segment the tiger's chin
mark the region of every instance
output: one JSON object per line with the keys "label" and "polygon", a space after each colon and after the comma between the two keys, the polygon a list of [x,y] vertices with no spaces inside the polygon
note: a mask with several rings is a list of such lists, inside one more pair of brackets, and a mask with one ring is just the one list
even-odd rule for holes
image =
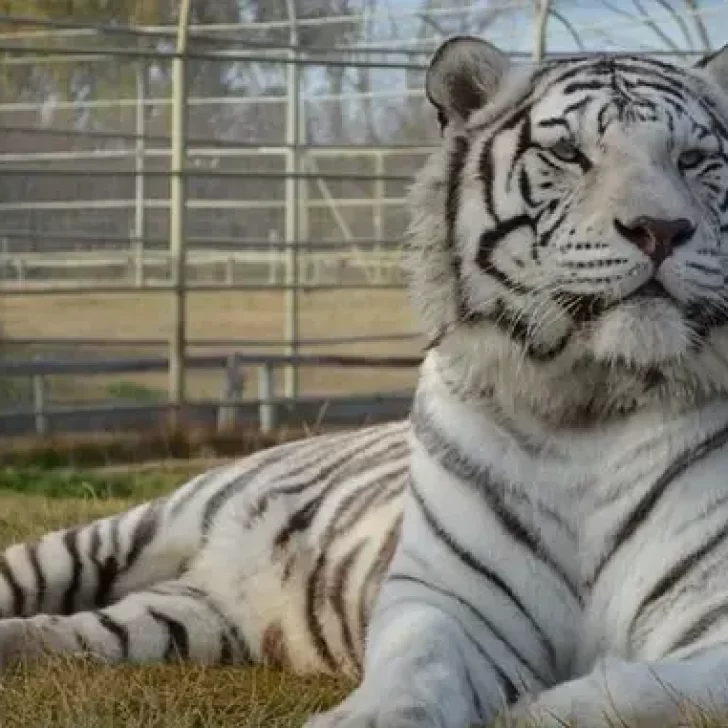
{"label": "tiger's chin", "polygon": [[606,312],[590,326],[587,344],[596,361],[610,365],[619,362],[637,368],[644,368],[677,364],[689,354],[694,341],[694,333],[689,321],[672,301],[660,298],[639,298],[624,302]]}

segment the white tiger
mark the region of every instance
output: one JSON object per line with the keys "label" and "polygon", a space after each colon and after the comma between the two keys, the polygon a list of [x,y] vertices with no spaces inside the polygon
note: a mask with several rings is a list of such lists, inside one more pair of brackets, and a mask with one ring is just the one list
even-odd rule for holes
{"label": "white tiger", "polygon": [[412,188],[407,266],[413,301],[431,341],[409,421],[279,447],[199,476],[173,495],[122,515],[8,549],[0,565],[0,655],[4,661],[43,653],[84,651],[107,660],[149,661],[178,656],[206,662],[268,662],[297,670],[364,674],[361,684],[342,705],[309,721],[310,728],[460,728],[501,715],[536,717],[542,724],[606,726],[617,720],[657,726],[680,724],[691,707],[728,711],[728,315],[724,243],[728,225],[728,49],[689,69],[631,56],[573,58],[528,69],[511,68],[504,54],[484,41],[460,36],[437,50],[427,75],[427,92],[443,125],[443,141]]}

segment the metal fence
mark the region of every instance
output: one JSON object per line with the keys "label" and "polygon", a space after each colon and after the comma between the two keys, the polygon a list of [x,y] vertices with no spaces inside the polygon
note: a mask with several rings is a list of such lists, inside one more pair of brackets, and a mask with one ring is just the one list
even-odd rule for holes
{"label": "metal fence", "polygon": [[[712,37],[728,15],[726,3],[641,2],[633,8],[605,2],[600,15],[573,3],[496,1],[474,3],[410,0],[391,6],[383,2],[179,0],[176,16],[157,26],[116,19],[0,16],[0,319],[4,360],[92,362],[101,358],[164,357],[167,383],[150,374],[90,390],[79,369],[52,376],[43,386],[44,416],[55,406],[73,409],[117,397],[119,390],[161,394],[174,413],[221,390],[185,366],[200,349],[224,358],[234,351],[286,357],[284,376],[274,384],[284,399],[372,394],[375,409],[383,391],[404,392],[414,383],[415,370],[357,374],[298,366],[314,352],[387,358],[418,355],[417,342],[398,267],[399,241],[406,225],[405,195],[408,183],[434,143],[438,128],[421,92],[427,58],[442,37],[459,32],[483,33],[524,61],[559,52],[630,49],[690,58],[725,40]],[[0,374],[0,407],[6,420],[32,415],[39,388],[28,364],[26,376]]]}

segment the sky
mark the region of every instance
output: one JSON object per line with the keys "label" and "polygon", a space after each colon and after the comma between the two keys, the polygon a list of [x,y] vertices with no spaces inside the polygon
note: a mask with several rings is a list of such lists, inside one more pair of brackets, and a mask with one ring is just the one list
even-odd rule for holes
{"label": "sky", "polygon": [[[682,50],[701,48],[688,3],[683,0],[669,0],[667,4],[672,5],[679,13],[684,27],[656,0],[606,0],[553,0],[554,9],[573,26],[588,50],[669,50],[667,38]],[[486,37],[507,50],[529,52],[533,44],[533,29],[531,24],[533,0],[475,0],[469,5],[472,17],[481,16],[493,8],[509,8],[487,30]],[[719,47],[728,42],[728,2],[724,0],[696,0],[713,47]],[[548,25],[547,48],[556,52],[571,52],[580,50],[569,30],[556,18],[552,18]],[[388,7],[394,14],[422,9],[424,0],[389,0]],[[437,14],[437,22],[446,29],[457,24],[457,15]],[[457,4],[443,0],[438,3],[430,2],[428,6],[436,8],[435,13],[446,12]],[[639,21],[639,5],[645,9],[654,24],[652,28]],[[461,20],[465,14],[458,13]]]}

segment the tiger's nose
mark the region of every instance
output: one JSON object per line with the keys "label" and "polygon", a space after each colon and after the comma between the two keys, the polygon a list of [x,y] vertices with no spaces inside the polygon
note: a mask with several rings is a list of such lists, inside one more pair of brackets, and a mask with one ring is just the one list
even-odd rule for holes
{"label": "tiger's nose", "polygon": [[660,219],[647,216],[639,216],[628,223],[624,223],[618,219],[614,218],[614,224],[618,232],[652,259],[657,267],[673,253],[674,249],[688,241],[695,232],[695,226],[689,219],[683,218],[671,219]]}

